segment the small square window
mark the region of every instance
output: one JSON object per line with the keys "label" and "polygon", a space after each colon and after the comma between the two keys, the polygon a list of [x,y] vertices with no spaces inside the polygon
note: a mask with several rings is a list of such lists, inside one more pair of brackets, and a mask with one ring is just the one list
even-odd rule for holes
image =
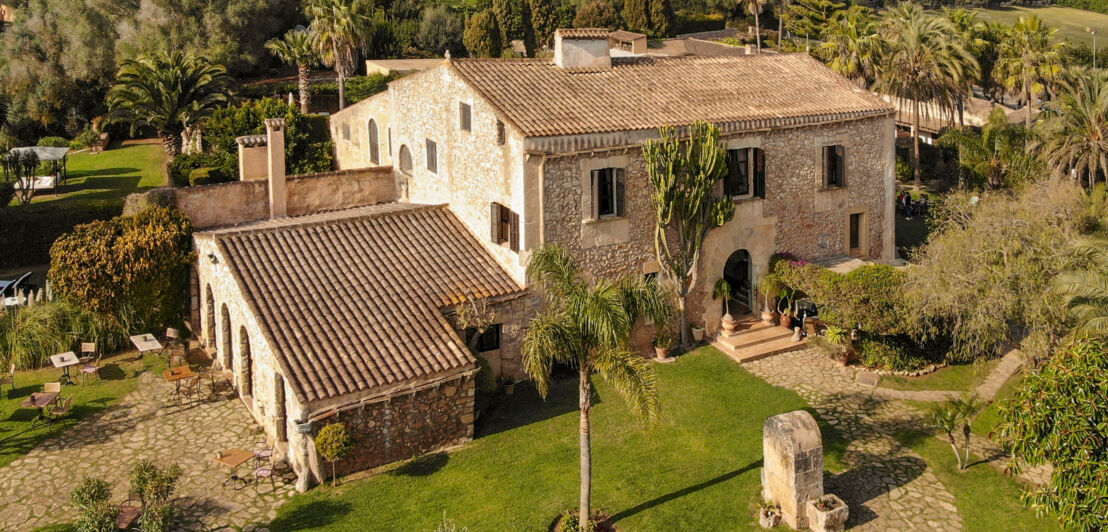
{"label": "small square window", "polygon": [[[482,352],[494,351],[500,349],[501,341],[501,324],[495,324],[490,326],[481,334],[476,343],[477,351]],[[475,335],[477,335],[477,331],[475,328],[465,329],[465,336],[467,345],[471,344]]]}
{"label": "small square window", "polygon": [[471,105],[460,101],[459,106],[459,128],[464,131],[471,131]]}
{"label": "small square window", "polygon": [[437,173],[437,147],[435,142],[428,139],[426,142],[426,165],[428,170],[434,173]]}
{"label": "small square window", "polygon": [[350,128],[349,124],[344,123],[342,127],[342,132],[343,140],[349,141],[350,139]]}
{"label": "small square window", "polygon": [[624,182],[624,168],[604,168],[591,171],[592,187],[592,218],[596,219],[617,216],[623,216],[625,187]]}
{"label": "small square window", "polygon": [[845,153],[843,145],[823,146],[823,166],[824,186],[830,188],[845,187]]}

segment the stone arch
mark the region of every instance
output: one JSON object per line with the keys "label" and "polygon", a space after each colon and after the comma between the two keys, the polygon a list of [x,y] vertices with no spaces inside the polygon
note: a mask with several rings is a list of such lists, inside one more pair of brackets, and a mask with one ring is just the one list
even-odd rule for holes
{"label": "stone arch", "polygon": [[234,370],[233,363],[233,356],[231,334],[231,325],[229,311],[227,305],[224,303],[221,308],[221,321],[220,334],[222,342],[219,352],[221,366],[225,369],[229,369]]}
{"label": "stone arch", "polygon": [[731,288],[730,311],[733,315],[744,314],[752,312],[753,306],[752,290],[753,284],[753,273],[750,253],[745,249],[738,249],[728,257],[724,267],[723,278],[729,282]]}
{"label": "stone arch", "polygon": [[401,145],[399,152],[399,165],[401,172],[407,175],[411,175],[412,171],[412,159],[410,151],[406,145]]}
{"label": "stone arch", "polygon": [[240,396],[253,396],[253,361],[251,352],[249,336],[244,326],[241,326],[239,334],[240,340],[240,347],[241,367],[239,375],[240,377]]}
{"label": "stone arch", "polygon": [[216,348],[216,335],[215,306],[214,297],[210,283],[205,287],[205,308],[204,325],[205,343],[208,348]]}
{"label": "stone arch", "polygon": [[375,120],[370,119],[367,124],[369,144],[369,153],[370,161],[374,164],[380,164],[379,145],[379,139],[378,128]]}

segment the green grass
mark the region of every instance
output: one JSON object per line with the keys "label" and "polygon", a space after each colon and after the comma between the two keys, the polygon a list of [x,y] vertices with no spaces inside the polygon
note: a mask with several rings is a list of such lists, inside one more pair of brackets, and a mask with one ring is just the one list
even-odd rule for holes
{"label": "green grass", "polygon": [[972,391],[979,385],[999,362],[999,358],[987,361],[969,364],[951,365],[919,377],[887,376],[881,377],[880,386],[900,390],[910,390]]}
{"label": "green grass", "polygon": [[917,432],[898,434],[898,439],[918,453],[925,460],[948,491],[954,496],[956,505],[966,531],[1030,531],[1043,532],[1061,529],[1049,518],[1037,516],[1034,511],[1021,503],[1019,499],[1022,487],[1018,481],[1004,475],[990,464],[975,462],[975,458],[971,457],[971,466],[962,472],[958,472],[956,459],[948,443],[933,436]]}
{"label": "green grass", "polygon": [[1097,42],[1098,47],[1108,43],[1104,30],[1108,27],[1108,15],[1080,9],[1056,6],[1044,7],[1024,7],[1013,6],[977,10],[981,19],[1011,24],[1017,21],[1020,16],[1039,15],[1047,25],[1058,29],[1056,36],[1060,39],[1067,39],[1074,44],[1084,43],[1092,47],[1093,39],[1090,33],[1086,32],[1085,28],[1099,29],[1098,33],[1101,38]]}
{"label": "green grass", "polygon": [[[759,500],[763,421],[769,416],[806,407],[804,401],[792,391],[768,385],[713,348],[703,348],[667,365],[657,365],[663,421],[647,432],[632,418],[619,396],[598,377],[596,381],[597,404],[592,408],[593,505],[613,515],[622,530],[757,530],[754,514]],[[518,385],[516,394],[478,422],[478,438],[455,452],[435,454],[385,470],[370,478],[341,483],[337,490],[324,486],[293,498],[281,508],[270,530],[433,530],[445,516],[471,531],[546,530],[558,513],[575,506],[578,486],[577,382],[569,378],[556,382],[546,403],[540,400],[532,387]],[[826,463],[831,470],[841,469],[842,440],[824,427]]]}
{"label": "green grass", "polygon": [[1022,380],[1022,374],[1017,374],[1008,380],[1005,384],[999,391],[993,401],[976,416],[971,425],[972,430],[977,434],[986,437],[992,432],[1001,421],[999,409],[1000,404],[1013,396]]}
{"label": "green grass", "polygon": [[[109,408],[137,387],[137,375],[146,370],[161,370],[166,362],[153,354],[136,360],[137,353],[131,352],[107,358],[102,362],[101,379],[92,378],[84,385],[78,376],[75,385],[62,387],[62,396],[72,397],[72,410],[71,415],[48,426],[31,427],[31,421],[38,413],[37,409],[24,408],[18,405],[32,393],[42,391],[43,382],[57,381],[62,371],[52,367],[16,373],[14,391],[5,385],[0,396],[0,467],[5,466],[20,456],[24,455],[41,442],[71,428],[81,418]],[[71,369],[71,375],[80,370]]]}
{"label": "green grass", "polygon": [[162,168],[165,160],[164,151],[160,142],[143,141],[129,141],[98,154],[87,152],[70,155],[68,159],[68,180],[57,197],[51,192],[38,193],[32,203],[47,203],[52,202],[98,204],[121,204],[128,194],[164,185],[165,179]]}

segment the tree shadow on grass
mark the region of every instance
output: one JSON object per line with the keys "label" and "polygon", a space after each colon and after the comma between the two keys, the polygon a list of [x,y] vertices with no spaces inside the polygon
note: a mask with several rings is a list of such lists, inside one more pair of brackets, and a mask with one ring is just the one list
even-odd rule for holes
{"label": "tree shadow on grass", "polygon": [[449,462],[449,455],[444,452],[436,452],[415,458],[407,462],[390,472],[393,475],[413,476],[414,477],[427,476],[435,473],[444,467]]}
{"label": "tree shadow on grass", "polygon": [[745,473],[761,467],[764,462],[760,459],[743,467],[669,493],[639,504],[631,508],[622,511],[612,516],[612,522],[616,522],[655,507],[726,481],[730,480]]}
{"label": "tree shadow on grass", "polygon": [[[476,438],[484,437],[539,422],[578,410],[578,378],[559,378],[551,382],[547,396],[544,401],[531,381],[516,384],[514,396],[498,396],[493,403],[480,417],[475,425]],[[593,386],[592,405],[597,405],[603,402]]]}
{"label": "tree shadow on grass", "polygon": [[107,364],[100,368],[98,372],[100,380],[122,380],[128,377],[127,372],[117,364]]}
{"label": "tree shadow on grass", "polygon": [[352,511],[352,505],[346,502],[327,499],[321,499],[297,506],[292,510],[279,515],[270,525],[269,530],[276,532],[303,530],[322,527],[337,521],[344,517]]}

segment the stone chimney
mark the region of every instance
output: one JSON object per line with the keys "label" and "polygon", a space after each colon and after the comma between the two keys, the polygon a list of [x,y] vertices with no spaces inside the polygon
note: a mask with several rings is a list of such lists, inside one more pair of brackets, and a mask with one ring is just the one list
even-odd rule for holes
{"label": "stone chimney", "polygon": [[608,39],[609,31],[601,28],[579,28],[575,29],[559,29],[555,30],[554,61],[557,66],[567,70],[583,72],[590,72],[607,71],[611,69],[610,47]]}
{"label": "stone chimney", "polygon": [[287,199],[285,157],[285,120],[281,118],[265,119],[268,156],[269,202],[271,218],[287,216]]}

